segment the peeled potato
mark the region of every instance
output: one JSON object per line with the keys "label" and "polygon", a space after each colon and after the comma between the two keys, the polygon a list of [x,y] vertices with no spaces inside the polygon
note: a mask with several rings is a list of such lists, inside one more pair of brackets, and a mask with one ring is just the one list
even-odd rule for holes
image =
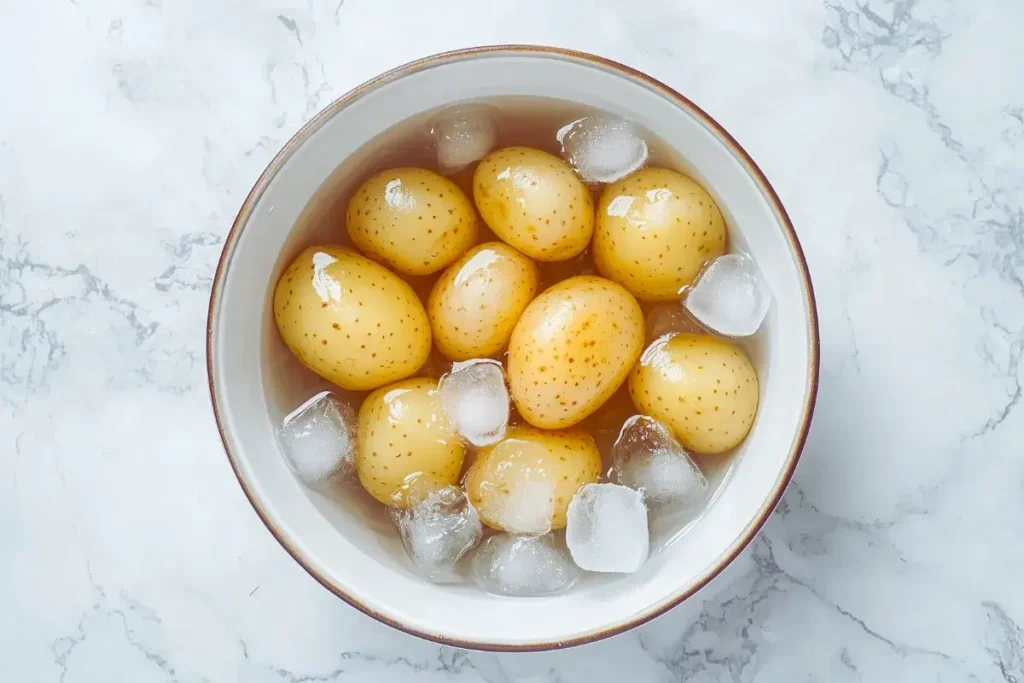
{"label": "peeled potato", "polygon": [[724,253],[726,244],[726,227],[720,211],[712,198],[700,185],[678,172],[662,168],[646,168],[606,187],[598,203],[593,248],[595,264],[604,276],[624,286],[639,299],[647,301],[669,301],[678,299],[680,289],[693,281],[707,259]]}
{"label": "peeled potato", "polygon": [[374,391],[363,402],[358,415],[356,470],[361,484],[374,498],[388,505],[402,502],[394,497],[411,484],[414,478],[422,478],[438,487],[457,483],[462,466],[465,449],[439,405],[436,395],[437,380],[416,377]]}
{"label": "peeled potato", "polygon": [[526,421],[535,426],[548,429],[568,427],[582,420],[599,408],[622,384],[642,351],[644,335],[644,321],[641,309],[631,294],[622,287],[603,278],[592,276],[579,276],[562,281],[546,290],[527,307],[512,333],[507,363],[510,391],[518,411]]}
{"label": "peeled potato", "polygon": [[274,296],[274,315],[282,339],[295,356],[309,369],[342,388],[353,390],[373,389],[412,375],[424,364],[431,350],[430,326],[423,306],[409,285],[380,265],[348,249],[337,247],[311,247],[302,252],[286,269],[277,283]]}
{"label": "peeled potato", "polygon": [[456,361],[494,356],[504,351],[514,328],[523,311],[536,294],[539,286],[539,272],[535,263],[514,249],[500,242],[489,242],[472,249],[445,271],[434,285],[428,300],[427,310],[437,347],[447,358]]}
{"label": "peeled potato", "polygon": [[582,429],[547,431],[527,426],[512,427],[503,440],[480,451],[465,478],[467,494],[485,524],[496,529],[516,532],[531,531],[527,529],[507,528],[521,521],[516,514],[516,496],[532,496],[533,492],[522,491],[522,487],[529,486],[544,493],[551,517],[550,529],[560,529],[566,525],[566,510],[573,495],[583,485],[598,481],[602,467],[601,457],[592,438]]}
{"label": "peeled potato", "polygon": [[759,398],[758,378],[749,360],[742,350],[728,342],[703,334],[678,334],[658,339],[646,350],[629,377],[628,388],[637,410],[660,420],[670,427],[682,444],[693,451],[710,454],[724,452],[738,445],[747,435],[756,414]]}
{"label": "peeled potato", "polygon": [[353,243],[367,255],[406,275],[424,275],[438,271],[454,261],[475,243],[478,230],[478,220],[471,201],[452,181],[430,170],[418,168],[397,168],[378,173],[362,184],[349,201],[346,216],[347,229]]}
{"label": "peeled potato", "polygon": [[556,261],[572,258],[582,252],[590,242],[594,224],[594,206],[589,190],[564,160],[549,153],[526,147],[508,147],[493,152],[483,159],[474,173],[473,192],[475,203],[483,219],[499,238],[535,260]]}

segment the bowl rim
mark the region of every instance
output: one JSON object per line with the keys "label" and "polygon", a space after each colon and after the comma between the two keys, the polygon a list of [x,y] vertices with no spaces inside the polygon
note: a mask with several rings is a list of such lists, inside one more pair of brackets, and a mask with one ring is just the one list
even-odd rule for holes
{"label": "bowl rim", "polygon": [[[805,445],[817,397],[820,361],[820,338],[815,296],[805,256],[789,216],[769,181],[744,148],[713,118],[685,96],[662,82],[636,69],[594,54],[558,47],[517,44],[498,44],[447,51],[412,61],[389,70],[357,86],[330,103],[296,132],[273,158],[257,180],[243,202],[225,239],[212,284],[207,320],[206,349],[208,382],[214,417],[228,461],[247,499],[270,533],[291,557],[324,588],[364,614],[399,631],[440,644],[472,650],[511,652],[545,651],[572,647],[601,640],[633,629],[669,611],[702,589],[723,571],[756,537],[781,499],[792,477]],[[775,489],[731,549],[719,557],[711,568],[695,582],[663,602],[651,606],[630,620],[564,640],[512,644],[455,638],[419,630],[369,608],[316,570],[271,520],[242,477],[236,457],[230,448],[217,397],[213,357],[213,340],[223,281],[231,254],[254,209],[270,182],[299,147],[328,120],[367,92],[410,74],[451,62],[509,54],[538,56],[582,62],[590,67],[613,71],[622,77],[636,81],[657,92],[700,121],[725,144],[745,168],[774,210],[796,261],[808,310],[809,382],[797,436]]]}

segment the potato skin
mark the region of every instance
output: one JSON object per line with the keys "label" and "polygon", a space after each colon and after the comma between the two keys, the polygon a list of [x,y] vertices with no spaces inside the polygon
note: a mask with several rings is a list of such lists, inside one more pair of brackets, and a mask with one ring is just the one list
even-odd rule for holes
{"label": "potato skin", "polygon": [[295,356],[309,369],[344,389],[353,390],[371,390],[414,374],[425,363],[431,347],[430,327],[425,310],[410,286],[385,268],[349,249],[340,247],[318,246],[306,249],[285,269],[274,290],[274,316],[282,339]]}
{"label": "potato skin", "polygon": [[558,283],[541,294],[526,308],[510,339],[507,367],[511,395],[520,414],[529,424],[546,429],[558,429],[576,424],[597,410],[622,384],[642,351],[644,328],[642,311],[633,296],[621,286],[600,277],[578,276]]}
{"label": "potato skin", "polygon": [[394,497],[414,475],[421,475],[439,487],[457,483],[466,451],[439,405],[436,396],[437,380],[415,377],[376,390],[365,399],[358,413],[356,469],[361,484],[376,500],[389,505],[401,502]]}
{"label": "potato skin", "polygon": [[431,291],[427,306],[433,337],[439,351],[450,360],[457,361],[495,356],[506,349],[514,327],[539,288],[539,270],[534,262],[508,245],[500,242],[489,242],[473,248],[443,272]]}
{"label": "potato skin", "polygon": [[673,301],[678,299],[680,289],[692,283],[707,260],[726,252],[726,228],[721,212],[709,194],[693,180],[676,171],[653,167],[641,170],[605,188],[598,202],[593,247],[595,264],[602,275],[624,286],[639,299],[645,301]]}
{"label": "potato skin", "polygon": [[407,275],[425,275],[437,272],[458,258],[475,243],[479,229],[479,221],[471,201],[455,183],[431,170],[419,168],[395,168],[378,173],[363,183],[349,200],[346,216],[347,230],[354,245],[364,253],[399,273]]}
{"label": "potato skin", "polygon": [[591,241],[594,225],[594,208],[592,198],[586,186],[564,160],[546,152],[528,147],[509,147],[494,151],[482,160],[474,173],[473,184],[474,201],[485,223],[499,238],[531,258],[540,261],[557,261],[569,259],[581,253]]}
{"label": "potato skin", "polygon": [[738,445],[747,435],[756,415],[759,399],[759,383],[754,368],[743,351],[729,342],[703,334],[676,334],[661,337],[650,345],[630,374],[628,386],[633,403],[639,412],[653,417],[666,424],[685,447],[699,453],[714,454],[726,451]]}
{"label": "potato skin", "polygon": [[565,528],[567,506],[577,490],[585,484],[597,482],[602,471],[602,460],[593,439],[582,428],[548,431],[524,425],[511,428],[503,440],[480,451],[466,477],[465,483],[468,496],[485,524],[503,531],[500,514],[501,498],[518,484],[539,481],[550,482],[553,491],[551,529]]}

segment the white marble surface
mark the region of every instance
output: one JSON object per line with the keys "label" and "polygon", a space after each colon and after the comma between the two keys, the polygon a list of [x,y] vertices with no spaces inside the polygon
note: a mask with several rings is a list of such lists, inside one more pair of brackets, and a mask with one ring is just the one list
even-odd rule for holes
{"label": "white marble surface", "polygon": [[[1024,374],[1024,4],[1016,0],[740,0],[727,2],[507,0],[503,2],[383,0],[0,0],[0,680],[81,682],[520,681],[1024,681],[1024,406],[1020,402]],[[266,532],[240,492],[222,453],[209,409],[204,362],[204,318],[213,267],[233,215],[265,163],[299,126],[334,97],[386,68],[439,50],[494,42],[545,43],[594,51],[650,72],[693,98],[735,134],[770,177],[795,221],[816,281],[822,325],[821,391],[813,430],[794,484],[759,540],[697,600],[629,634],[573,651],[528,655],[471,654],[417,640],[381,626],[336,600],[297,567]]]}

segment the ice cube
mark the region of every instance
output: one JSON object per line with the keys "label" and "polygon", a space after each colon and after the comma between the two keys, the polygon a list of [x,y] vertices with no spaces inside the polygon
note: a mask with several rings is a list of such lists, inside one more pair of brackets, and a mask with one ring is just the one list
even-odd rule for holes
{"label": "ice cube", "polygon": [[706,267],[685,294],[685,306],[694,317],[713,331],[726,336],[747,336],[755,333],[766,316],[771,300],[771,294],[761,274],[752,258],[740,252],[718,256]]}
{"label": "ice cube", "polygon": [[551,481],[547,480],[537,473],[535,479],[528,478],[534,474],[527,474],[527,479],[519,479],[514,482],[499,482],[500,489],[488,490],[482,505],[488,506],[481,508],[487,518],[494,521],[497,526],[511,533],[525,535],[542,535],[550,532],[554,505],[554,487]]}
{"label": "ice cube", "polygon": [[411,501],[408,508],[394,507],[390,508],[392,518],[400,533],[403,544],[414,566],[429,579],[436,581],[452,580],[455,575],[455,565],[466,552],[478,543],[482,536],[482,526],[477,512],[464,492],[456,486],[449,485],[432,491]]}
{"label": "ice cube", "polygon": [[485,156],[497,145],[497,126],[493,110],[485,105],[460,105],[460,106],[447,110],[432,121],[430,130],[435,142],[438,167],[443,174],[455,173]]}
{"label": "ice cube", "polygon": [[354,470],[354,459],[356,436],[356,417],[352,408],[333,392],[325,391],[315,395],[285,417],[276,433],[286,462],[298,479],[309,487],[321,488],[335,478],[350,475]]}
{"label": "ice cube", "polygon": [[487,539],[476,552],[473,562],[474,573],[479,585],[487,591],[494,594],[527,596],[547,594],[567,589],[577,581],[579,573],[569,557],[564,546],[551,534],[533,537],[496,534]]}
{"label": "ice cube", "polygon": [[488,359],[480,359],[454,363],[451,372],[441,378],[438,389],[441,406],[455,429],[464,439],[475,446],[483,446],[495,443],[504,437],[509,419],[510,403],[503,370],[499,362]]}
{"label": "ice cube", "polygon": [[556,135],[562,148],[562,154],[585,182],[607,183],[614,182],[641,168],[647,162],[648,146],[635,126],[626,120],[593,116],[576,120],[560,129]]}
{"label": "ice cube", "polygon": [[576,493],[568,507],[566,534],[566,541],[573,560],[582,569],[596,572],[629,573],[637,571],[646,561],[649,551],[649,535],[647,521],[647,511],[640,493],[631,488],[617,484],[587,484]]}
{"label": "ice cube", "polygon": [[662,423],[648,416],[638,415],[630,418],[625,422],[613,449],[613,471],[618,482],[640,492],[648,505],[683,504],[688,505],[702,500],[709,483],[682,446]]}

